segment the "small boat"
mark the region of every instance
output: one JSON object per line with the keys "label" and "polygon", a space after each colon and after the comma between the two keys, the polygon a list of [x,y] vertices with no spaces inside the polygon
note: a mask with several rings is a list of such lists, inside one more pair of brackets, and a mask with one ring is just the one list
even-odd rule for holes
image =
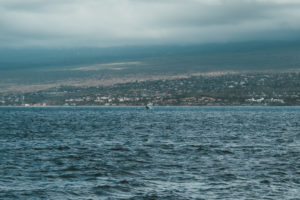
{"label": "small boat", "polygon": [[152,103],[148,103],[145,107],[147,110],[152,109],[153,104]]}

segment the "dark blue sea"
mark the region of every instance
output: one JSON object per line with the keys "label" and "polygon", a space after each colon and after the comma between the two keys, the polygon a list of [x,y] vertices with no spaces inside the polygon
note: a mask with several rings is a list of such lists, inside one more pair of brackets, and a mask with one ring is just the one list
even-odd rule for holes
{"label": "dark blue sea", "polygon": [[49,199],[59,200],[72,199],[86,200],[91,199],[193,199],[256,199],[300,199],[300,107],[155,107],[151,110],[147,110],[143,107],[47,107],[43,108],[3,107],[0,110],[0,199],[18,199],[22,200]]}

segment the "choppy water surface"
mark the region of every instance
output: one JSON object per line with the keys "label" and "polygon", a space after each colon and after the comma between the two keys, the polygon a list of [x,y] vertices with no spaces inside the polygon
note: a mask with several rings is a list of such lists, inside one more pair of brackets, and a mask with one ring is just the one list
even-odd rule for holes
{"label": "choppy water surface", "polygon": [[107,108],[0,108],[0,199],[163,199],[299,199],[300,195],[300,107],[192,107],[161,107],[148,111],[141,107]]}

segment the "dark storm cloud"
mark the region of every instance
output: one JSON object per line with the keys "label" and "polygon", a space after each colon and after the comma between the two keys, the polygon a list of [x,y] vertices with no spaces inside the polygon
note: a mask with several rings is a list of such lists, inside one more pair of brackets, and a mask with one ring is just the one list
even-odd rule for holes
{"label": "dark storm cloud", "polygon": [[295,0],[159,0],[54,0],[50,1],[42,0],[0,0],[0,46],[44,46],[48,47],[55,46],[61,47],[66,46],[95,46],[165,44],[177,44],[255,40],[274,39],[296,39],[300,32],[300,2]]}

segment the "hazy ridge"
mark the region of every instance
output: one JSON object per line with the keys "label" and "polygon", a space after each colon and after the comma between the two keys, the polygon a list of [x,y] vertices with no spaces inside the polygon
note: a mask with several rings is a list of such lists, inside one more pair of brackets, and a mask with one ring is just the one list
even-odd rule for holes
{"label": "hazy ridge", "polygon": [[300,42],[254,42],[198,45],[192,46],[177,46],[127,47],[93,48],[69,49],[0,49],[0,91],[29,90],[43,89],[61,85],[90,86],[88,85],[108,85],[139,80],[149,80],[166,79],[192,75],[197,73],[226,72],[261,71],[287,71],[300,69]]}

